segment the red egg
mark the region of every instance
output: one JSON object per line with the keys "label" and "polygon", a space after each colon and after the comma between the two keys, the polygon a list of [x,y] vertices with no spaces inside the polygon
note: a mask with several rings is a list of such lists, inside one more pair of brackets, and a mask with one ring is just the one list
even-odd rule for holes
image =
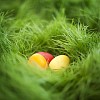
{"label": "red egg", "polygon": [[47,52],[37,52],[44,57],[49,64],[50,62],[54,57],[53,55]]}

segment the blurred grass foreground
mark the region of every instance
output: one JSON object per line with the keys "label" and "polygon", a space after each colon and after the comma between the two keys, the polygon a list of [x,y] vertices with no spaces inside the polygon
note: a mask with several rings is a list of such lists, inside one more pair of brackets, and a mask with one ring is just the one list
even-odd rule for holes
{"label": "blurred grass foreground", "polygon": [[[100,100],[100,5],[100,0],[11,0],[0,0],[0,100]],[[36,66],[32,66],[27,63],[28,58],[34,53],[38,52],[41,51],[45,51],[50,53],[56,56],[62,54],[68,55],[71,61],[68,69],[63,70],[56,72],[49,69],[45,70],[39,70]]]}

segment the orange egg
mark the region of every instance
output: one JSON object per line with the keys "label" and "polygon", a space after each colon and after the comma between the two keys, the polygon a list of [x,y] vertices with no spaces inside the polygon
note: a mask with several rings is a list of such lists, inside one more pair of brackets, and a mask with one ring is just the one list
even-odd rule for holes
{"label": "orange egg", "polygon": [[48,67],[48,64],[45,58],[41,55],[37,53],[35,54],[33,54],[29,59],[29,63],[33,64],[34,65],[38,66],[45,69]]}
{"label": "orange egg", "polygon": [[64,55],[60,55],[56,57],[50,62],[49,67],[54,70],[58,70],[64,68],[68,68],[68,67],[70,60],[68,56]]}

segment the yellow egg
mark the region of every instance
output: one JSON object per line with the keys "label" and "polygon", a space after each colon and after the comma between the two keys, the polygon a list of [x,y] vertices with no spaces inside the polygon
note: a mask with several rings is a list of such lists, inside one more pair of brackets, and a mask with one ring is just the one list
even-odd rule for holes
{"label": "yellow egg", "polygon": [[33,64],[34,65],[38,66],[42,68],[47,68],[48,66],[48,64],[45,58],[41,55],[37,53],[35,54],[33,54],[29,59],[29,63]]}
{"label": "yellow egg", "polygon": [[56,57],[50,62],[49,67],[54,70],[58,70],[64,68],[68,68],[68,67],[70,60],[68,56],[64,55],[60,55]]}

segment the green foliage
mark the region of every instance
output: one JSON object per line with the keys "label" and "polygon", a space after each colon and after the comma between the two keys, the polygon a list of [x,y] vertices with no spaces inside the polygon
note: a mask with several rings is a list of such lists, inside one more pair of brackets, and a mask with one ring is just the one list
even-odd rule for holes
{"label": "green foliage", "polygon": [[[0,55],[5,52],[9,52],[11,48],[10,49],[11,43],[9,40],[8,35],[10,31],[7,29],[9,28],[8,24],[9,26],[9,20],[5,18],[5,14],[2,12],[0,15]],[[8,27],[6,27],[7,25]],[[6,26],[5,25],[6,23]]]}
{"label": "green foliage", "polygon": [[[100,28],[99,23],[100,25],[99,6],[99,0],[93,1],[95,0],[17,0],[13,1],[7,0],[9,1],[0,1],[1,12],[0,15],[0,100],[99,100],[100,98],[100,58]],[[43,51],[49,52],[55,56],[62,54],[68,55],[71,61],[69,67],[66,71],[65,69],[54,73],[51,69],[43,70],[39,69],[35,66],[29,65],[28,62],[28,58],[34,53],[38,52]],[[11,4],[9,7],[9,2]]]}
{"label": "green foliage", "polygon": [[81,20],[81,23],[86,24],[84,25],[89,26],[89,29],[93,29],[95,31],[100,31],[100,25],[99,27],[100,21],[100,10],[99,3],[100,5],[100,0],[16,0],[12,1],[8,0],[2,0],[4,1],[0,1],[0,4],[1,10],[7,11],[8,10],[13,11],[12,17],[13,16],[17,15],[17,17],[21,17],[22,18],[26,16],[31,17],[35,15],[33,14],[37,14],[38,16],[39,17],[44,19],[51,20],[52,18],[52,16],[56,16],[55,12],[57,11],[59,12],[63,9],[65,9],[65,14],[68,19],[69,17],[69,20],[74,19],[75,19],[76,23],[78,18],[79,19]]}

